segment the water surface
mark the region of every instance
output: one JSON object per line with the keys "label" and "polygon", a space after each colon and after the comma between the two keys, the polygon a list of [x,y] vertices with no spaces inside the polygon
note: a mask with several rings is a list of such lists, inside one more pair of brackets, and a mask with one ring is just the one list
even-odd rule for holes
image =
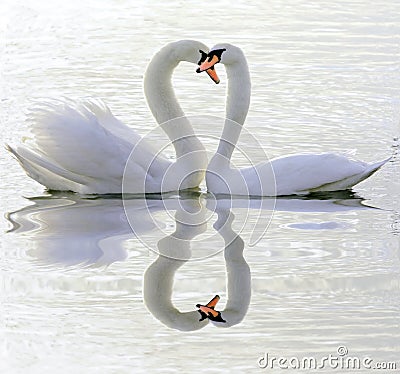
{"label": "water surface", "polygon": [[[368,162],[395,156],[380,172],[354,188],[352,193],[276,199],[254,199],[217,200],[203,192],[187,196],[172,195],[149,200],[129,199],[126,206],[118,196],[94,197],[63,193],[51,194],[27,177],[10,155],[1,152],[2,183],[0,189],[4,218],[1,222],[2,325],[2,373],[85,372],[126,373],[192,371],[225,372],[258,372],[257,359],[266,353],[285,357],[336,354],[338,346],[347,346],[349,356],[369,356],[376,361],[397,361],[399,371],[400,239],[399,123],[400,103],[400,4],[396,1],[323,1],[308,3],[294,0],[230,4],[222,1],[215,4],[215,10],[178,2],[38,2],[6,2],[1,17],[7,21],[2,56],[1,141],[15,143],[24,136],[29,136],[29,123],[25,121],[27,110],[43,98],[100,98],[106,102],[116,116],[144,135],[155,126],[142,94],[142,76],[152,55],[166,42],[187,38],[199,39],[210,46],[227,41],[242,47],[248,59],[252,82],[252,101],[245,128],[262,143],[269,158],[297,152],[347,151]],[[178,97],[186,114],[224,116],[226,77],[220,65],[221,84],[217,87],[188,64],[181,64],[173,78]],[[216,325],[198,321],[195,304],[208,302],[216,293],[222,297],[218,307],[229,323]],[[221,130],[220,126],[196,128],[212,154]],[[207,224],[181,225],[175,217],[195,211],[208,219]],[[249,245],[253,229],[261,231],[266,227],[257,220],[260,215],[268,227],[256,246]],[[239,146],[249,147],[245,133]],[[178,253],[184,261],[174,260]]]}

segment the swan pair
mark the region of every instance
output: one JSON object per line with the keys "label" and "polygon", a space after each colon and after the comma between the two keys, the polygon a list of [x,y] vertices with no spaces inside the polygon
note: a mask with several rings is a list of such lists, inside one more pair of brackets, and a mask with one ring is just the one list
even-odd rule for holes
{"label": "swan pair", "polygon": [[[16,149],[8,146],[8,150],[14,154],[29,176],[50,189],[57,190],[71,190],[79,193],[90,194],[121,193],[123,175],[128,176],[124,183],[124,193],[157,193],[198,187],[206,171],[207,191],[218,194],[266,196],[301,194],[317,191],[331,191],[348,189],[368,177],[381,167],[387,160],[372,164],[351,160],[344,156],[331,153],[290,155],[264,162],[248,168],[238,169],[232,167],[230,160],[248,111],[251,92],[250,76],[245,56],[239,48],[229,44],[218,44],[207,54],[208,48],[202,43],[188,39],[167,44],[152,59],[145,73],[144,89],[150,110],[173,144],[177,158],[176,162],[171,162],[163,157],[135,132],[115,118],[106,105],[89,102],[74,107],[67,103],[50,104],[35,110],[33,130],[36,140],[36,148],[20,146]],[[208,164],[205,149],[194,133],[192,126],[185,116],[175,96],[171,81],[173,71],[182,60],[200,65],[196,72],[206,71],[215,82],[219,82],[214,66],[218,63],[225,64],[228,80],[228,89],[225,124],[217,151]]]}

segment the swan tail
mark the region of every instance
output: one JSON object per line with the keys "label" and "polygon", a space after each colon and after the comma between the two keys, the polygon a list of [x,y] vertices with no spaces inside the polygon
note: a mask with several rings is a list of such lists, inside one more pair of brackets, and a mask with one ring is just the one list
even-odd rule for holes
{"label": "swan tail", "polygon": [[385,164],[392,159],[392,156],[384,160],[377,162],[373,164],[368,164],[368,166],[362,176],[363,178],[359,181],[361,181],[367,178],[373,174],[377,171]]}
{"label": "swan tail", "polygon": [[326,184],[315,189],[309,192],[320,191],[326,191],[328,192],[333,191],[346,190],[350,189],[354,186],[366,179],[372,175],[377,171],[393,157],[390,157],[386,159],[372,164],[365,164],[365,168],[363,172],[356,174],[350,176],[341,180]]}
{"label": "swan tail", "polygon": [[51,190],[68,190],[77,191],[79,185],[85,185],[88,183],[88,179],[84,177],[71,172],[53,163],[47,159],[41,156],[37,153],[27,148],[23,147],[14,148],[6,143],[6,149],[15,157],[27,174],[30,177]]}

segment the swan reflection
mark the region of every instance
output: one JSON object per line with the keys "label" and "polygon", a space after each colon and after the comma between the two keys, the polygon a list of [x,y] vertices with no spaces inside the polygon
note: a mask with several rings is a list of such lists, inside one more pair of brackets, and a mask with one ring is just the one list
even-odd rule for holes
{"label": "swan reflection", "polygon": [[[210,320],[202,318],[197,310],[182,312],[175,307],[172,302],[172,296],[174,280],[177,270],[191,258],[191,241],[197,236],[205,232],[207,228],[206,217],[206,209],[200,200],[182,200],[182,209],[177,211],[175,216],[176,228],[172,234],[160,240],[157,245],[159,254],[156,260],[149,266],[144,275],[143,293],[145,304],[153,316],[169,327],[183,331],[197,330],[205,326]],[[225,321],[221,322],[211,321],[217,327],[230,327],[242,321],[247,311],[250,302],[251,288],[251,282],[250,269],[243,256],[244,243],[240,236],[231,229],[234,216],[229,209],[219,208],[217,203],[215,211],[218,217],[214,227],[222,237],[225,243],[224,254],[226,264],[228,299],[225,308],[220,311]]]}
{"label": "swan reflection", "polygon": [[[196,330],[205,326],[209,320],[199,321],[199,313],[195,310],[188,312],[181,312],[172,303],[172,294],[175,272],[191,258],[191,248],[190,241],[207,229],[207,225],[205,221],[205,209],[198,199],[183,201],[183,208],[176,212],[175,216],[176,224],[176,229],[172,234],[160,240],[157,244],[159,254],[157,258],[147,269],[144,274],[143,287],[143,295],[145,304],[153,316],[169,327],[185,331]],[[194,213],[194,221],[191,213]]]}
{"label": "swan reflection", "polygon": [[[131,199],[123,202],[120,197],[95,198],[85,199],[70,193],[57,193],[51,196],[30,199],[33,204],[8,215],[8,219],[12,225],[11,232],[34,239],[34,248],[29,251],[29,255],[47,263],[61,264],[69,266],[78,264],[102,266],[125,260],[128,254],[125,245],[126,240],[134,239],[133,229],[136,235],[154,230],[158,227],[162,227],[164,223],[159,221],[148,213],[165,209],[163,200]],[[125,211],[129,211],[130,221],[127,220]]]}
{"label": "swan reflection", "polygon": [[[157,257],[144,273],[143,292],[145,305],[154,317],[170,328],[186,331],[200,329],[210,322],[218,327],[227,328],[239,323],[244,319],[249,306],[251,294],[251,278],[250,269],[243,255],[245,246],[246,226],[242,231],[237,230],[237,223],[244,219],[250,225],[254,224],[254,217],[271,217],[273,211],[294,212],[339,212],[373,208],[366,205],[361,198],[350,194],[334,194],[314,196],[315,199],[300,197],[271,199],[222,198],[215,199],[209,195],[193,193],[167,196],[150,196],[146,199],[133,197],[122,200],[120,196],[82,198],[74,194],[63,193],[29,200],[32,204],[6,216],[12,225],[10,232],[29,239],[32,244],[29,255],[43,262],[68,266],[82,265],[102,266],[126,260],[132,249],[146,253],[145,241],[138,239],[148,235],[156,244],[152,249],[157,252]],[[224,323],[212,321],[208,318],[200,321],[201,317],[195,303],[203,304],[215,295],[214,290],[202,290],[205,296],[187,306],[187,311],[181,311],[172,303],[173,285],[179,269],[190,260],[199,258],[198,253],[206,249],[210,255],[221,256],[221,251],[210,252],[215,247],[216,239],[210,233],[223,239],[222,247],[226,269],[227,291],[225,295],[221,292],[221,306],[215,308],[221,313]],[[208,224],[208,216],[217,215],[213,229]],[[258,224],[265,232],[265,220],[260,219]],[[191,261],[189,266],[197,267],[198,262]]]}
{"label": "swan reflection", "polygon": [[244,242],[240,236],[231,228],[235,217],[233,213],[228,209],[220,208],[217,203],[216,211],[219,217],[213,226],[223,238],[225,244],[224,255],[226,266],[228,299],[225,309],[220,312],[226,320],[225,324],[211,322],[219,327],[229,327],[237,324],[242,321],[247,312],[251,296],[251,275],[249,266],[243,256],[244,246]]}
{"label": "swan reflection", "polygon": [[[242,232],[246,234],[250,226],[261,235],[266,229],[266,223],[271,217],[273,211],[297,212],[338,212],[365,209],[372,209],[362,199],[350,193],[329,194],[319,195],[312,198],[299,197],[271,199],[224,198],[223,196],[215,200],[210,196],[193,192],[186,194],[181,192],[178,196],[172,195],[165,198],[159,195],[150,196],[145,199],[132,197],[124,200],[117,196],[83,198],[71,193],[62,193],[29,199],[31,204],[15,212],[9,213],[7,217],[12,226],[9,231],[30,239],[34,248],[29,251],[30,255],[44,262],[67,265],[83,264],[100,266],[127,259],[126,241],[137,238],[152,238],[152,242],[156,244],[160,237],[165,237],[165,229],[171,219],[167,212],[179,210],[182,199],[195,199],[197,205],[200,195],[206,201],[209,216],[214,210],[222,217],[230,209],[235,210],[237,223],[243,221],[247,225]],[[247,215],[241,213],[247,210]]]}

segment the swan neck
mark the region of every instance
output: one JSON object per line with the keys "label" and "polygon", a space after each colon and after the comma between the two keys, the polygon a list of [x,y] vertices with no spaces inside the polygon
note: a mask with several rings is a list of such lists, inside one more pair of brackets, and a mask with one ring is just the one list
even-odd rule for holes
{"label": "swan neck", "polygon": [[180,62],[185,60],[185,56],[180,51],[179,45],[171,44],[161,49],[153,58],[149,64],[144,77],[144,92],[150,109],[158,124],[162,125],[163,129],[171,141],[178,157],[195,150],[202,150],[204,149],[194,132],[190,122],[185,116],[176,98],[171,81],[173,72]]}
{"label": "swan neck", "polygon": [[223,131],[217,152],[229,160],[231,157],[237,143],[245,120],[247,115],[250,103],[251,87],[250,77],[248,67],[244,55],[241,54],[237,61],[226,66],[228,82],[228,87],[226,107],[226,116]]}
{"label": "swan neck", "polygon": [[175,59],[171,55],[173,47],[168,45],[160,50],[151,60],[146,70],[144,80],[144,90],[148,105],[153,115],[158,123],[161,124],[172,119],[183,116],[184,114],[175,96],[171,81],[173,72],[178,65],[180,61],[177,56]]}

